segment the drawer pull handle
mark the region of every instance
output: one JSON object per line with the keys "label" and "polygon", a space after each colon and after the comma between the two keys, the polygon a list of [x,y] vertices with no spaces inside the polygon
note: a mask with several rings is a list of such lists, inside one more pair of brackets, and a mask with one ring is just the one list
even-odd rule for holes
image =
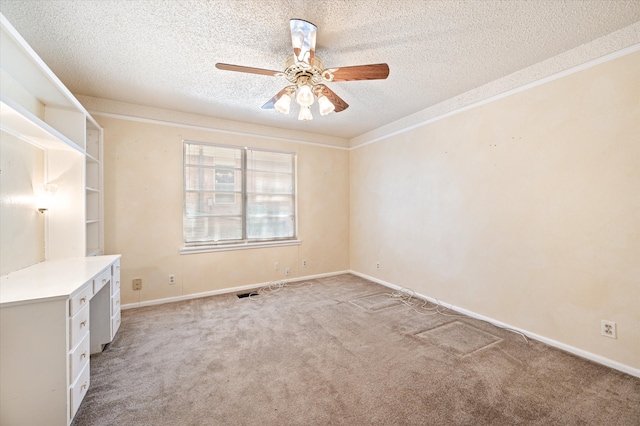
{"label": "drawer pull handle", "polygon": [[87,320],[85,320],[81,322],[80,325],[82,327],[86,326]]}
{"label": "drawer pull handle", "polygon": [[81,303],[85,303],[87,299],[86,296],[83,296],[80,300]]}
{"label": "drawer pull handle", "polygon": [[81,386],[81,390],[85,390],[87,388],[87,384],[86,382]]}
{"label": "drawer pull handle", "polygon": [[86,352],[87,351],[83,352],[80,356],[81,360],[83,358],[86,358]]}
{"label": "drawer pull handle", "polygon": [[103,277],[102,282],[104,285],[107,281],[107,279],[105,278],[104,279]]}

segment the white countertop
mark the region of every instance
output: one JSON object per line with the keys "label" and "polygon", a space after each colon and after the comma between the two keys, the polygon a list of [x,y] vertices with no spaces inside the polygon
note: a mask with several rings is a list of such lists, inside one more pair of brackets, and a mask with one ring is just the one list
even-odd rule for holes
{"label": "white countertop", "polygon": [[86,283],[101,272],[120,257],[120,255],[108,255],[104,256],[98,256],[45,261],[36,264],[0,277],[0,307],[28,302],[41,301],[62,298],[67,298]]}

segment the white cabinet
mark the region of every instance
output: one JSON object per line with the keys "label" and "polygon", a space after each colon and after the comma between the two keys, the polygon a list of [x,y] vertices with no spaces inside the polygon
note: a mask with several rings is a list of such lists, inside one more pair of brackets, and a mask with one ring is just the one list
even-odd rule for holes
{"label": "white cabinet", "polygon": [[120,315],[119,282],[120,255],[113,255],[46,261],[0,277],[0,425],[69,425],[90,386],[90,354],[101,351],[114,338],[118,328]]}
{"label": "white cabinet", "polygon": [[120,255],[104,256],[103,205],[103,130],[4,17],[0,15],[0,133],[36,146],[44,151],[44,184],[57,187],[51,203],[44,214],[44,233],[45,261],[0,277],[0,425],[69,425],[90,386],[90,354],[102,351],[105,345],[112,341],[120,324]]}
{"label": "white cabinet", "polygon": [[118,262],[112,265],[112,275],[113,283],[111,287],[111,313],[112,335],[112,339],[120,326],[121,319],[120,304],[120,263]]}
{"label": "white cabinet", "polygon": [[51,208],[45,213],[45,258],[49,260],[73,257],[100,255],[104,253],[103,186],[103,132],[101,127],[30,47],[4,16],[0,14],[1,33],[0,46],[0,127],[9,134],[43,149],[45,153],[45,184],[54,184],[57,188]]}

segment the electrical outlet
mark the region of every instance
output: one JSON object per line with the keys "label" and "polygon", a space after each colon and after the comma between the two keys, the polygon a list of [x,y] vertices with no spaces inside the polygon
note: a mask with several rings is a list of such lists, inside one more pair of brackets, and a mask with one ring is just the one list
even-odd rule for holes
{"label": "electrical outlet", "polygon": [[290,276],[290,268],[285,268],[285,276],[288,276],[286,277]]}
{"label": "electrical outlet", "polygon": [[306,268],[307,266],[307,262],[306,260],[302,260],[302,268]]}
{"label": "electrical outlet", "polygon": [[142,279],[140,278],[135,278],[137,279],[133,279],[132,283],[133,287],[133,290],[141,290],[142,286]]}
{"label": "electrical outlet", "polygon": [[380,262],[376,262],[376,270],[380,270]]}
{"label": "electrical outlet", "polygon": [[176,282],[175,274],[170,274],[169,277],[169,285],[173,285],[177,283]]}
{"label": "electrical outlet", "polygon": [[616,326],[615,322],[605,320],[601,320],[601,334],[604,336],[609,337],[615,339],[617,338]]}
{"label": "electrical outlet", "polygon": [[274,270],[277,271],[279,270],[279,262],[274,262]]}

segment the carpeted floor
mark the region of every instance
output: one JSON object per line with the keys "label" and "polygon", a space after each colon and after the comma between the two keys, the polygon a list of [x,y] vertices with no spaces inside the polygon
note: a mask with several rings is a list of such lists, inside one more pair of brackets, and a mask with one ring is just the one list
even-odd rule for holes
{"label": "carpeted floor", "polygon": [[241,299],[232,294],[124,311],[121,328],[112,344],[102,354],[91,357],[91,385],[72,425],[386,425],[640,425],[640,380],[534,341],[527,342],[517,334],[465,317],[421,314],[388,295],[390,289],[348,274],[313,280],[254,297]]}

